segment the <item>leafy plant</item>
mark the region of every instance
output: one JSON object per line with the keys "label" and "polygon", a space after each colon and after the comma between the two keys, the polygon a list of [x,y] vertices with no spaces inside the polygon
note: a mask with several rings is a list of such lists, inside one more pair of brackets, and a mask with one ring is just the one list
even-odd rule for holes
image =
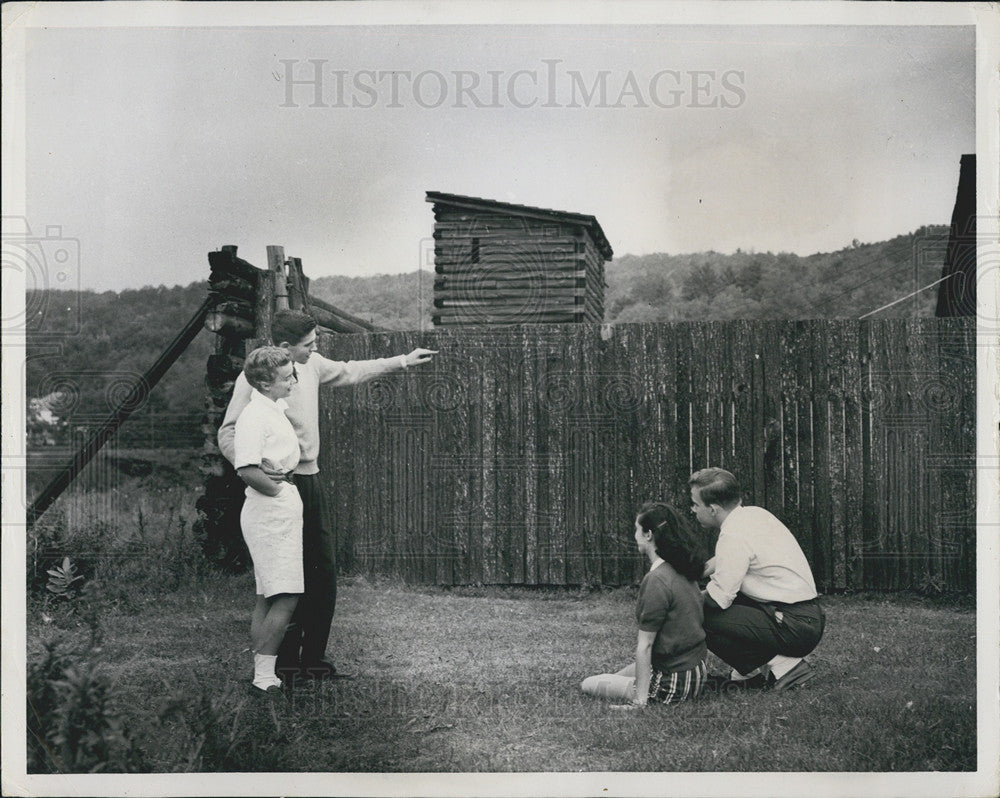
{"label": "leafy plant", "polygon": [[65,533],[65,517],[60,508],[52,508],[44,515],[28,530],[26,544],[28,588],[33,595],[49,595],[44,589],[49,578],[46,572],[46,565],[51,563],[53,557],[64,550],[59,544]]}
{"label": "leafy plant", "polygon": [[67,555],[63,560],[61,565],[48,570],[49,578],[46,586],[49,591],[58,597],[70,600],[76,596],[78,587],[76,583],[82,581],[84,577],[78,574],[75,566]]}
{"label": "leafy plant", "polygon": [[56,684],[70,666],[71,659],[68,653],[59,649],[59,639],[45,643],[45,656],[39,661],[28,665],[26,685],[27,711],[26,716],[27,734],[27,772],[54,772],[58,770],[54,751],[48,738],[58,713],[59,701]]}
{"label": "leafy plant", "polygon": [[99,664],[80,660],[66,670],[62,679],[54,683],[59,700],[55,723],[50,735],[56,760],[63,772],[132,772],[141,768],[142,754],[126,732],[122,718],[111,706],[111,691],[108,681],[99,671]]}
{"label": "leafy plant", "polygon": [[26,684],[28,741],[27,762],[29,772],[46,773],[136,772],[148,770],[144,755],[113,705],[114,691],[97,660],[99,635],[93,629],[88,644],[81,646],[66,646],[60,637],[46,643],[44,656],[39,662],[29,663]]}

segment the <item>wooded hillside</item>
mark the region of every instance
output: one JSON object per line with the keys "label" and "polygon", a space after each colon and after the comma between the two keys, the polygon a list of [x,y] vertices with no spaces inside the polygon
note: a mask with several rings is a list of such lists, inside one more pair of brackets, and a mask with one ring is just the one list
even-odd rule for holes
{"label": "wooded hillside", "polygon": [[[949,229],[936,225],[880,243],[860,244],[838,251],[803,257],[788,253],[719,253],[626,255],[607,264],[606,323],[694,320],[856,318],[939,278]],[[61,390],[67,396],[52,409],[60,417],[101,419],[126,392],[127,381],[137,379],[172,340],[206,297],[207,283],[201,281],[187,286],[146,288],[119,292],[29,292],[25,302],[30,312],[26,373],[26,396],[39,397]],[[433,300],[433,273],[429,271],[367,277],[322,277],[311,280],[311,293],[380,327],[395,330],[431,329],[429,310]],[[128,423],[129,435],[148,438],[152,445],[169,438],[176,445],[198,445],[197,421],[203,407],[205,362],[215,342],[209,333],[201,333],[153,391],[145,407]],[[937,292],[933,288],[877,314],[875,318],[933,316]],[[179,426],[173,433],[164,426],[164,416],[177,418]],[[159,430],[152,428],[150,418],[156,418]]]}
{"label": "wooded hillside", "polygon": [[[25,305],[32,310],[36,321],[29,323],[25,372],[27,397],[42,397],[58,392],[60,397],[51,408],[57,417],[72,419],[74,426],[97,424],[112,411],[183,328],[207,296],[207,280],[186,286],[146,288],[119,292],[61,291],[29,292]],[[122,428],[122,445],[200,445],[197,428],[206,395],[204,384],[206,360],[214,347],[214,336],[203,329],[150,394],[146,402]]]}
{"label": "wooded hillside", "polygon": [[[693,320],[857,318],[940,278],[948,236],[947,226],[929,226],[884,242],[855,245],[836,252],[802,256],[789,253],[740,252],[730,255],[717,253],[626,255],[606,264],[605,322],[614,323]],[[345,310],[387,329],[408,330],[431,327],[428,306],[433,302],[433,275],[414,273],[373,277],[325,277],[312,280],[311,291]],[[878,314],[877,318],[933,316],[937,292],[933,288]]]}

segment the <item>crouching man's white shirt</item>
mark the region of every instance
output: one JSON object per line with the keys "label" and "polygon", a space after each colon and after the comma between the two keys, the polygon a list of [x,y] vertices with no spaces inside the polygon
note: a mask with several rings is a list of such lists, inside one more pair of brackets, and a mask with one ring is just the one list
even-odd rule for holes
{"label": "crouching man's white shirt", "polygon": [[731,512],[722,523],[713,561],[714,571],[706,588],[709,595],[723,610],[731,605],[739,591],[760,602],[778,602],[791,604],[816,598],[817,594],[811,569],[799,544],[787,527],[765,509],[752,506],[739,506]]}

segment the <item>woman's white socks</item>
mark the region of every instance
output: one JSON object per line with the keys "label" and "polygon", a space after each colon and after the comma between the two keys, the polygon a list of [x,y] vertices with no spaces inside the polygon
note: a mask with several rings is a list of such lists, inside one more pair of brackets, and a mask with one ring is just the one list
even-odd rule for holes
{"label": "woman's white socks", "polygon": [[276,675],[275,670],[277,655],[266,655],[254,653],[254,672],[253,685],[258,688],[265,690],[272,686],[281,686],[282,682]]}

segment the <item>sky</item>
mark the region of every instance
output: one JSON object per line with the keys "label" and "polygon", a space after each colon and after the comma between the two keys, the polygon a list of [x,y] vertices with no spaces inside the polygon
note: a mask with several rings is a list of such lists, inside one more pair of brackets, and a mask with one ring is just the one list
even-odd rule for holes
{"label": "sky", "polygon": [[433,214],[424,192],[441,191],[595,215],[618,257],[628,254],[750,250],[810,254],[888,238],[951,219],[962,153],[975,152],[974,29],[967,27],[616,25],[501,25],[31,28],[26,37],[26,219],[33,235],[73,241],[78,273],[58,285],[49,271],[29,278],[29,285],[104,290],[182,284],[208,278],[207,252],[231,243],[252,264],[266,267],[266,245],[277,244],[302,260],[307,276],[395,274],[432,266]]}

